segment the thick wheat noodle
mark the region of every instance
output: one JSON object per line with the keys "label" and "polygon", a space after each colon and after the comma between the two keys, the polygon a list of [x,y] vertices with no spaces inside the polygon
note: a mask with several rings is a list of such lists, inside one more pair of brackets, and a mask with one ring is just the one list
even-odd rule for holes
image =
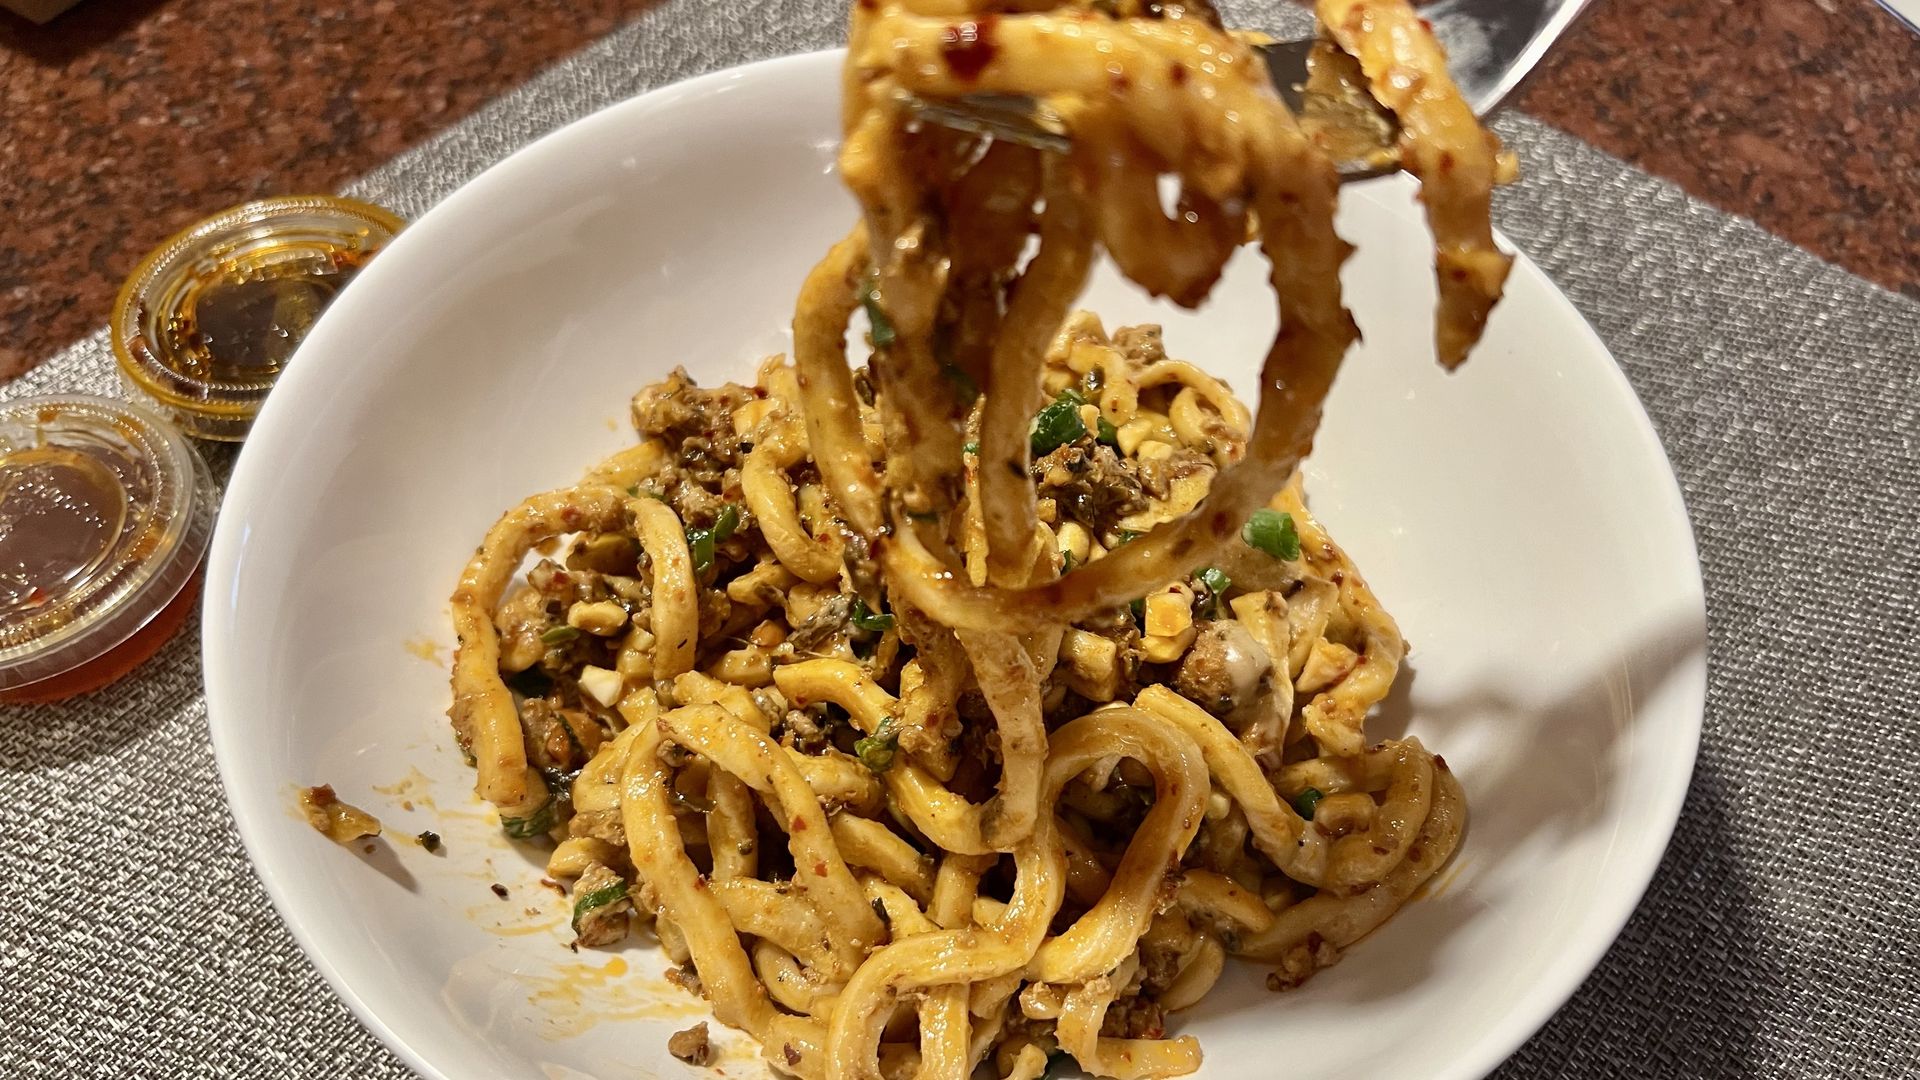
{"label": "thick wheat noodle", "polygon": [[1348,892],[1376,883],[1402,859],[1420,823],[1427,818],[1432,769],[1428,755],[1415,744],[1388,744],[1386,751],[1394,763],[1385,778],[1386,797],[1374,815],[1371,831],[1330,841],[1316,828],[1310,828],[1279,798],[1246,748],[1213,715],[1163,686],[1147,686],[1136,700],[1140,708],[1186,731],[1208,756],[1208,768],[1239,804],[1262,852],[1297,880]]}
{"label": "thick wheat noodle", "polygon": [[[969,1005],[971,988],[963,982],[930,989],[920,1008],[922,1061],[917,1077],[921,1080],[943,1080],[970,1075],[979,1056],[973,1049],[974,1031]],[[927,913],[934,926],[951,931],[970,924],[972,904],[977,894],[980,875],[988,868],[988,861],[980,857],[948,856],[940,865]]]}
{"label": "thick wheat noodle", "polygon": [[1182,911],[1236,924],[1243,929],[1257,932],[1271,925],[1273,914],[1256,894],[1244,888],[1225,875],[1202,869],[1189,869],[1183,873],[1175,901]]}
{"label": "thick wheat noodle", "polygon": [[827,982],[802,966],[791,953],[763,938],[754,942],[752,948],[752,967],[773,1000],[788,1010],[822,1019],[828,1014],[842,984]]}
{"label": "thick wheat noodle", "polygon": [[[1065,855],[1046,815],[1014,852],[1016,869],[1013,898],[993,924],[902,938],[870,955],[848,984],[833,1012],[827,1045],[829,1074],[839,1080],[876,1080],[881,1031],[899,994],[955,982],[976,983],[1026,969],[1035,978],[1049,925],[1064,899]],[[1159,768],[1160,798],[1173,802],[1194,799],[1186,814],[1196,828],[1206,791],[1205,767],[1191,741],[1137,710],[1112,708],[1072,721],[1054,732],[1046,768],[1044,796],[1051,803],[1068,780],[1116,753]],[[1111,966],[1133,948],[1140,932],[1125,936],[1126,929],[1152,916],[1150,904],[1141,916],[1132,885],[1103,912],[1098,904],[1067,933],[1072,940],[1047,961],[1065,971],[1112,956]],[[1167,870],[1168,838],[1191,828],[1178,819],[1145,825],[1129,851],[1150,852],[1160,860],[1150,874],[1154,889]]]}
{"label": "thick wheat noodle", "polygon": [[709,773],[707,796],[713,805],[707,823],[713,867],[712,877],[717,880],[754,878],[758,871],[756,819],[750,790],[737,778],[719,769]]}
{"label": "thick wheat noodle", "polygon": [[1355,330],[1340,301],[1337,268],[1350,249],[1332,232],[1331,215],[1335,181],[1330,167],[1289,124],[1284,140],[1296,156],[1293,162],[1270,167],[1255,196],[1275,290],[1281,301],[1281,328],[1263,370],[1260,408],[1245,461],[1219,472],[1207,497],[1183,518],[1160,527],[1056,581],[1020,589],[982,589],[963,584],[908,531],[886,543],[883,564],[891,590],[958,627],[995,628],[1074,620],[1133,599],[1143,582],[1171,580],[1212,561],[1216,551],[1234,539],[1242,522],[1284,483],[1310,446],[1322,403]]}
{"label": "thick wheat noodle", "polygon": [[1057,1026],[1059,1043],[1089,1073],[1118,1080],[1151,1080],[1195,1072],[1201,1065],[1201,1053],[1198,1041],[1191,1036],[1162,1040],[1103,1037],[1098,1036],[1110,1005],[1139,969],[1139,959],[1130,955],[1114,971],[1080,984],[1065,996]]}
{"label": "thick wheat noodle", "polygon": [[[968,988],[964,983],[930,989],[921,999],[918,1006],[919,1059],[911,1075],[926,1080],[939,1080],[965,1076],[971,1067],[968,1058],[970,1019],[966,1009]],[[934,932],[942,927],[919,909],[913,898],[896,886],[882,880],[868,878],[863,881],[869,897],[886,909],[895,938]],[[886,1047],[882,1046],[882,1060],[884,1064]],[[894,1075],[899,1075],[899,1070],[889,1070]]]}
{"label": "thick wheat noodle", "polygon": [[821,1027],[817,1023],[780,1013],[773,1005],[763,984],[757,979],[727,913],[684,851],[670,801],[671,774],[657,756],[662,734],[650,723],[627,749],[622,769],[622,815],[632,861],[639,878],[653,888],[663,912],[683,936],[716,1019],[749,1031],[766,1046],[781,1046],[791,1068],[802,1076],[821,1076],[823,1070]]}
{"label": "thick wheat noodle", "polygon": [[882,251],[874,252],[876,292],[894,326],[893,344],[874,349],[870,362],[888,453],[885,486],[909,513],[942,515],[951,510],[958,491],[953,481],[961,460],[966,416],[972,402],[964,400],[943,364],[935,358],[930,333],[941,301],[937,284],[942,276],[928,267],[905,268],[897,265],[902,257],[931,258],[922,245],[903,253],[896,244],[893,259],[881,259]]}
{"label": "thick wheat noodle", "polygon": [[1360,753],[1365,743],[1362,733],[1366,711],[1390,690],[1406,646],[1397,626],[1351,562],[1301,504],[1297,491],[1290,488],[1274,501],[1288,510],[1297,525],[1304,561],[1336,584],[1339,607],[1357,617],[1365,639],[1356,666],[1335,684],[1313,697],[1302,710],[1302,725],[1335,756],[1349,757]]}
{"label": "thick wheat noodle", "polygon": [[[939,21],[884,14],[877,23],[856,17],[855,54],[849,66],[886,67],[905,87],[935,95],[1001,89],[1046,96],[1073,92],[1098,98],[1106,91],[1112,62],[1138,69],[1139,92],[1127,97],[1130,128],[1159,132],[1151,147],[1176,166],[1207,124],[1184,121],[1242,105],[1244,130],[1227,141],[1250,140],[1252,161],[1234,183],[1252,187],[1257,206],[1263,186],[1286,191],[1286,202],[1267,205],[1261,220],[1321,217],[1325,235],[1318,246],[1289,253],[1315,271],[1304,277],[1275,263],[1275,283],[1282,296],[1283,331],[1263,381],[1273,389],[1281,346],[1299,338],[1324,347],[1307,349],[1310,371],[1279,395],[1311,413],[1307,425],[1276,425],[1264,406],[1265,429],[1292,427],[1292,458],[1304,451],[1317,415],[1318,402],[1353,332],[1338,299],[1337,266],[1346,249],[1331,232],[1332,170],[1266,90],[1256,90],[1260,65],[1247,66],[1224,40],[1191,27],[1141,27],[1139,37],[1096,23],[1029,15],[994,23],[996,57],[962,86],[931,60],[946,27]],[[1177,560],[1204,561],[1276,483],[1233,486],[1222,479],[1212,498],[1194,511],[1180,536],[1169,538],[1159,530],[1123,553],[1122,562],[1092,567],[1066,580],[1006,595],[1007,603],[968,604],[983,594],[951,588],[952,574],[913,537],[905,537],[883,557],[891,585],[916,576],[925,595],[915,601],[958,624],[980,629],[1037,623],[1052,618],[1072,618],[1131,598],[1121,593],[1136,581],[1174,577]],[[850,134],[849,184],[867,194],[856,173],[883,168],[889,157]],[[1153,53],[1183,57],[1195,66],[1188,90],[1175,92],[1161,83],[1167,68],[1143,62]],[[1285,285],[1317,278],[1322,289],[1301,289],[1302,299],[1331,301],[1289,312]],[[1232,196],[1216,168],[1187,178]],[[863,42],[886,40],[882,55],[862,56]],[[1162,103],[1184,101],[1180,120],[1163,115]],[[1318,193],[1295,179],[1309,170],[1316,174]],[[871,224],[879,217],[872,198],[863,197]],[[1227,518],[1215,524],[1213,511],[1224,508]]]}
{"label": "thick wheat noodle", "polygon": [[[1293,710],[1294,698],[1292,679],[1277,673],[1287,662],[1289,632],[1285,622],[1285,600],[1277,593],[1260,588],[1233,599],[1228,603],[1237,621],[1273,660],[1277,670],[1260,697],[1258,716],[1242,730],[1240,741],[1263,767],[1276,763],[1283,749]],[[1233,569],[1225,571],[1232,579]]]}
{"label": "thick wheat noodle", "polygon": [[824,537],[816,539],[802,524],[785,471],[806,458],[806,447],[792,421],[784,420],[762,426],[760,439],[746,456],[741,477],[743,498],[754,515],[763,536],[779,562],[801,579],[817,585],[837,581],[842,563],[839,545]]}
{"label": "thick wheat noodle", "polygon": [[1313,933],[1338,948],[1348,947],[1384,922],[1448,861],[1467,822],[1464,795],[1456,778],[1447,769],[1435,766],[1432,806],[1408,855],[1376,886],[1354,896],[1319,893],[1279,912],[1272,926],[1262,932],[1243,937],[1235,954],[1270,963],[1282,962],[1289,950],[1304,944]]}
{"label": "thick wheat noodle", "polygon": [[1282,793],[1297,793],[1311,787],[1325,795],[1383,790],[1390,782],[1399,758],[1392,744],[1383,744],[1352,757],[1323,756],[1287,764],[1271,776],[1275,788]]}
{"label": "thick wheat noodle", "polygon": [[1306,826],[1295,811],[1281,801],[1251,755],[1220,721],[1184,698],[1161,686],[1144,687],[1136,699],[1136,706],[1184,732],[1200,747],[1214,781],[1220,784],[1243,810],[1256,844],[1273,862],[1298,880],[1317,885],[1324,875],[1329,846],[1322,835]]}
{"label": "thick wheat noodle", "polygon": [[1024,585],[1033,562],[1031,550],[1036,524],[1033,481],[1028,470],[1030,423],[1039,401],[1040,377],[1048,347],[1083,286],[1092,254],[1092,242],[1081,202],[1066,180],[1064,163],[1053,163],[1046,172],[1047,207],[1041,219],[1039,246],[1033,259],[1012,286],[1006,315],[994,346],[980,436],[982,514],[988,541],[988,564],[993,580]]}
{"label": "thick wheat noodle", "polygon": [[809,444],[829,494],[854,530],[868,536],[877,534],[885,523],[880,498],[880,484],[869,459],[851,370],[846,365],[845,334],[858,300],[858,280],[867,265],[867,232],[862,223],[835,245],[803,282],[794,322],[794,347],[796,375]]}
{"label": "thick wheat noodle", "polygon": [[1181,968],[1177,976],[1159,996],[1158,1003],[1169,1012],[1176,1012],[1197,1005],[1218,980],[1224,969],[1226,950],[1218,938],[1211,934],[1203,934],[1193,956]]}
{"label": "thick wheat noodle", "polygon": [[740,686],[724,682],[708,674],[696,671],[690,671],[675,677],[672,684],[674,700],[678,704],[712,704],[724,708],[736,718],[763,732],[770,730],[771,720],[755,701],[752,695]]}
{"label": "thick wheat noodle", "polygon": [[657,439],[647,438],[604,459],[588,471],[582,480],[582,484],[598,484],[621,489],[625,489],[656,474],[669,457],[668,449]]}
{"label": "thick wheat noodle", "polygon": [[947,300],[953,307],[949,317],[951,362],[978,385],[990,385],[991,356],[1003,326],[1003,284],[1010,268],[1017,265],[1032,236],[1032,206],[1041,195],[1044,172],[1058,167],[1057,157],[1043,154],[1014,143],[996,140],[967,172],[949,187],[946,200],[948,226],[944,234],[948,244]]}
{"label": "thick wheat noodle", "polygon": [[[1110,970],[1132,951],[1154,913],[1156,898],[1170,866],[1177,866],[1200,824],[1210,787],[1205,760],[1193,739],[1142,711],[1124,707],[1100,710],[1075,724],[1088,723],[1114,744],[1109,754],[1124,754],[1145,766],[1154,775],[1156,799],[1132,837],[1109,886],[1098,902],[1065,930],[1051,937],[1038,951],[1029,968],[1034,978],[1049,983],[1079,982]],[[1055,762],[1048,762],[1049,785],[1057,792]],[[1049,836],[1064,863],[1064,851],[1049,829]]]}
{"label": "thick wheat noodle", "polygon": [[859,958],[832,946],[828,915],[817,908],[808,895],[753,878],[710,879],[707,887],[720,902],[730,922],[740,932],[770,940],[828,980],[845,980],[857,966]]}
{"label": "thick wheat noodle", "polygon": [[1224,383],[1190,363],[1176,360],[1163,360],[1150,365],[1139,373],[1134,382],[1139,391],[1174,383],[1192,390],[1205,399],[1214,409],[1242,438],[1252,423],[1248,411]]}
{"label": "thick wheat noodle", "polygon": [[1499,178],[1498,140],[1484,129],[1450,78],[1444,53],[1417,13],[1406,3],[1371,0],[1317,0],[1317,15],[1341,47],[1358,59],[1375,97],[1396,114],[1402,125],[1401,165],[1419,179],[1435,244],[1439,302],[1436,314],[1436,348],[1440,362],[1450,369],[1460,365],[1481,335],[1488,314],[1499,297],[1513,260],[1496,247],[1490,224],[1491,190]]}
{"label": "thick wheat noodle", "polygon": [[695,660],[699,631],[697,583],[684,529],[678,516],[668,504],[649,497],[630,497],[626,507],[634,520],[639,543],[652,565],[651,628],[655,638],[653,669],[655,678],[670,678],[692,670]]}
{"label": "thick wheat noodle", "polygon": [[859,813],[870,816],[880,811],[885,800],[880,780],[855,758],[832,749],[819,754],[808,754],[794,747],[782,747],[787,756],[819,798],[845,806]]}
{"label": "thick wheat noodle", "polygon": [[476,791],[504,814],[518,816],[537,808],[549,798],[540,776],[529,767],[519,713],[499,671],[499,633],[491,615],[522,559],[535,545],[553,537],[574,531],[615,531],[625,523],[622,489],[597,485],[584,485],[531,497],[503,515],[489,531],[462,574],[449,606],[458,642],[453,661],[451,714],[455,728],[469,734],[476,770]]}
{"label": "thick wheat noodle", "polygon": [[899,993],[953,983],[971,983],[1021,970],[1037,948],[1062,900],[1062,876],[1044,838],[1045,826],[1036,829],[1014,854],[1016,867],[1015,897],[1002,918],[992,927],[966,927],[902,938],[871,954],[847,985],[833,1011],[828,1031],[826,1064],[829,1075],[839,1080],[878,1080],[877,1054],[883,1028]]}
{"label": "thick wheat noodle", "polygon": [[1162,211],[1157,171],[1139,168],[1139,163],[1152,155],[1127,129],[1111,106],[1090,106],[1075,111],[1070,118],[1076,138],[1100,151],[1086,154],[1084,170],[1094,178],[1093,209],[1104,246],[1124,275],[1154,295],[1166,295],[1181,306],[1196,307],[1212,289],[1229,257],[1246,238],[1245,212],[1231,212],[1198,192],[1183,192],[1171,218]]}
{"label": "thick wheat noodle", "polygon": [[916,657],[907,666],[917,672],[917,681],[910,683],[906,674],[902,676],[903,725],[905,729],[917,728],[925,733],[924,746],[916,745],[909,748],[915,760],[943,782],[953,777],[958,758],[944,732],[948,719],[956,719],[955,706],[966,682],[965,655],[950,631],[942,627],[938,630],[945,640],[936,642],[924,637],[916,639]]}
{"label": "thick wheat noodle", "polygon": [[932,895],[934,876],[933,860],[921,854],[886,824],[853,814],[841,813],[831,817],[829,823],[835,843],[849,865],[874,872],[887,882],[903,891],[917,903],[927,903]]}
{"label": "thick wheat noodle", "polygon": [[[894,802],[927,837],[945,851],[966,854],[986,854],[1002,849],[988,839],[1020,823],[1029,805],[1037,807],[1039,800],[1037,776],[1025,762],[1033,745],[1031,734],[1015,733],[1013,767],[1003,770],[1002,788],[990,802],[976,805],[953,793],[911,760],[897,760],[882,778]],[[773,671],[776,684],[792,703],[830,702],[847,711],[856,728],[869,735],[900,713],[898,702],[854,663],[822,659],[783,665]],[[1043,728],[1037,750],[1044,761],[1045,739]],[[995,826],[996,819],[1012,822]]]}
{"label": "thick wheat noodle", "polygon": [[1019,638],[1010,634],[988,631],[961,631],[958,636],[974,669],[981,692],[995,717],[1001,758],[1001,776],[995,796],[981,809],[982,842],[993,850],[1008,850],[1031,831],[1040,813],[1040,790],[1048,743],[1040,696],[1040,677]]}
{"label": "thick wheat noodle", "polygon": [[1432,758],[1415,739],[1389,743],[1395,762],[1385,792],[1371,815],[1371,823],[1366,832],[1339,837],[1329,848],[1324,886],[1334,893],[1361,891],[1385,879],[1392,870],[1402,864],[1423,823],[1430,817],[1436,770]]}
{"label": "thick wheat noodle", "polygon": [[853,956],[884,938],[884,929],[861,895],[861,891],[835,845],[817,796],[787,755],[787,750],[717,706],[688,705],[662,714],[659,722],[677,743],[704,756],[754,790],[777,800],[796,866],[796,880],[815,903],[835,916],[828,930],[835,947]]}

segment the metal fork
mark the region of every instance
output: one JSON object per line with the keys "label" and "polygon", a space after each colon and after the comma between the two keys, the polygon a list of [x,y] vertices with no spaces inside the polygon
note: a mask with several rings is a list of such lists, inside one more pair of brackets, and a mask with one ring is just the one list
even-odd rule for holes
{"label": "metal fork", "polygon": [[[1498,107],[1588,4],[1591,0],[1441,0],[1419,9],[1448,53],[1450,71],[1462,94],[1478,115],[1485,116]],[[1342,181],[1368,178],[1397,170],[1398,122],[1367,93],[1354,60],[1324,40],[1310,38],[1257,45],[1281,98],[1309,125],[1330,137]],[[939,101],[903,94],[903,100],[922,120],[1052,151],[1064,151],[1069,143],[1063,126],[1030,98],[1020,96],[980,94]]]}

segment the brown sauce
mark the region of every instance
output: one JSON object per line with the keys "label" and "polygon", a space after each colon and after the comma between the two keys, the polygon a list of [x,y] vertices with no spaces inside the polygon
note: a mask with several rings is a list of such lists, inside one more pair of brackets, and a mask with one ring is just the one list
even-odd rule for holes
{"label": "brown sauce", "polygon": [[107,463],[92,454],[62,447],[38,446],[0,455],[0,624],[30,616],[66,592],[69,584],[89,577],[109,559],[125,525],[129,508],[123,483]]}
{"label": "brown sauce", "polygon": [[327,305],[372,256],[365,250],[303,244],[273,252],[249,252],[246,265],[229,265],[188,281],[173,314],[158,331],[166,340],[156,354],[177,374],[198,380],[247,383],[269,381],[280,372]]}

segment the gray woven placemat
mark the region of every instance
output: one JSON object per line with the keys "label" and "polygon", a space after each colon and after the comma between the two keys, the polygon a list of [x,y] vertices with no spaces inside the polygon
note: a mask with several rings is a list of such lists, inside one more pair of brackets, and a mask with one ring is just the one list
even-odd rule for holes
{"label": "gray woven placemat", "polygon": [[[1584,989],[1501,1071],[1501,1077],[1892,1076],[1920,1072],[1920,877],[1916,702],[1920,697],[1920,549],[1915,526],[1920,487],[1920,305],[1867,284],[1531,119],[1509,115],[1498,128],[1523,161],[1525,180],[1500,199],[1499,225],[1549,272],[1609,343],[1652,414],[1687,495],[1708,584],[1711,671],[1704,743],[1685,815],[1645,902]],[[8,1013],[0,1039],[0,1076],[400,1077],[407,1071],[353,1020],[293,945],[246,864],[218,785],[206,732],[194,627],[130,680],[76,704],[0,710],[0,978]],[[527,140],[626,95],[728,64],[837,43],[843,7],[837,0],[715,5],[673,0],[354,186],[354,191],[413,215]],[[0,398],[53,390],[115,391],[110,361],[96,336],[3,388]],[[1241,12],[1241,24],[1289,27],[1296,12]]]}

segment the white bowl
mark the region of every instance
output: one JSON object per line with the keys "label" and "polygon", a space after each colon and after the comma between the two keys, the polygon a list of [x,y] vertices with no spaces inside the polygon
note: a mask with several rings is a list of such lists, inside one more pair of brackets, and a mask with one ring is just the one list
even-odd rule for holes
{"label": "white bowl", "polygon": [[[339,298],[270,399],[239,461],[211,553],[204,643],[212,736],[237,823],[268,892],[315,964],[373,1031],[431,1077],[681,1076],[664,1039],[705,1010],[658,978],[665,962],[636,945],[616,954],[568,952],[562,902],[540,884],[540,855],[504,840],[476,799],[446,723],[447,596],[464,561],[494,517],[525,495],[571,482],[587,464],[629,441],[627,397],[681,363],[705,382],[747,377],[760,356],[783,350],[801,275],[854,218],[834,171],[837,54],[813,54],[718,73],[622,103],[541,140],[475,180],[413,225]],[[1402,623],[1415,651],[1374,732],[1412,731],[1446,755],[1468,789],[1473,821],[1457,863],[1436,889],[1299,991],[1268,994],[1256,969],[1236,970],[1180,1027],[1202,1038],[1206,1076],[1267,1078],[1275,1061],[1300,1075],[1472,1077],[1490,1070],[1541,1024],[1592,968],[1636,903],[1667,842],[1692,771],[1704,692],[1704,601],[1686,513],[1653,429],[1602,344],[1535,266],[1521,258],[1479,353],[1460,375],[1446,376],[1431,362],[1428,240],[1406,182],[1348,188],[1340,226],[1360,248],[1345,277],[1367,344],[1348,360],[1309,471],[1309,497]],[[1086,303],[1108,322],[1163,321],[1170,350],[1230,375],[1243,392],[1273,325],[1261,264],[1248,255],[1197,315],[1150,302],[1104,270]],[[323,782],[384,818],[391,838],[430,828],[446,837],[443,856],[397,841],[368,854],[327,844],[293,810],[296,786]],[[749,1047],[727,1040],[727,1075],[754,1074]]]}

